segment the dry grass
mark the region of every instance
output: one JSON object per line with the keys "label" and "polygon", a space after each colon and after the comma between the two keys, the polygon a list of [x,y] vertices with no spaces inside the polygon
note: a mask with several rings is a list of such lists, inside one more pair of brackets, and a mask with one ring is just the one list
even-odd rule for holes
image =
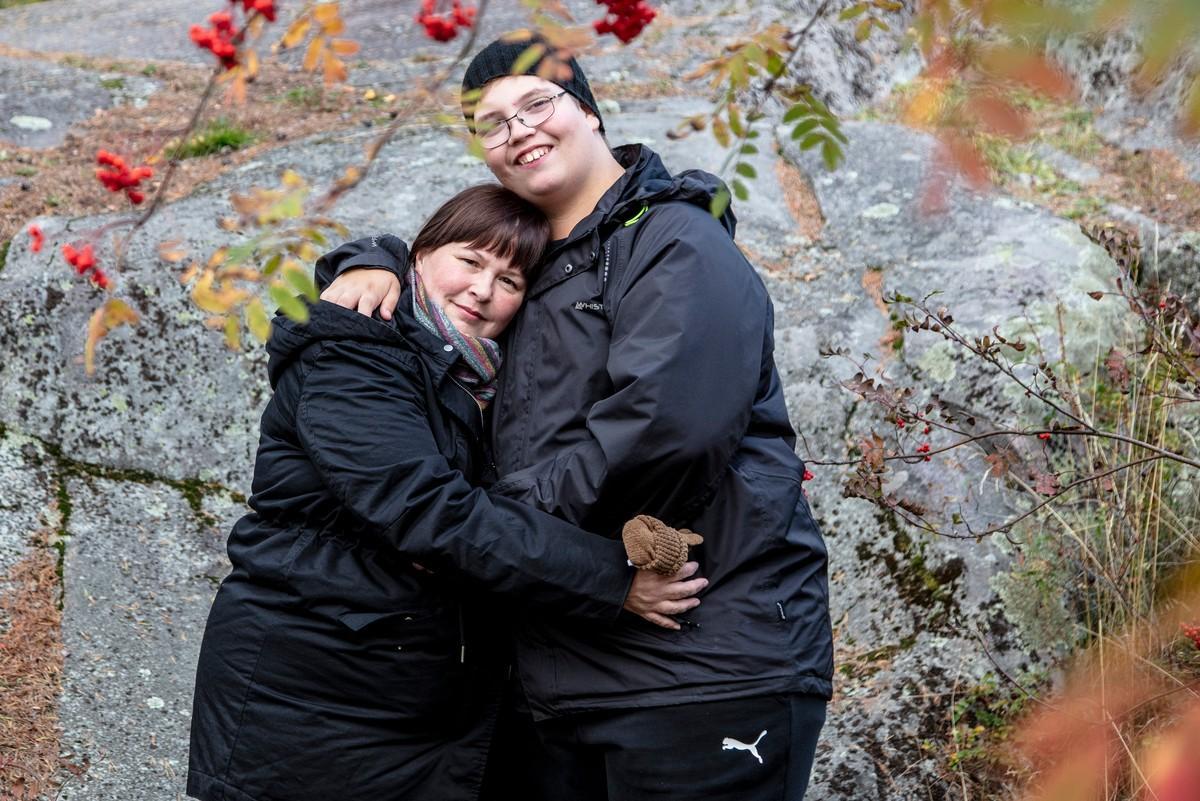
{"label": "dry grass", "polygon": [[29,556],[17,563],[5,578],[3,585],[6,589],[0,599],[0,617],[9,623],[0,642],[0,747],[0,801],[30,801],[53,789],[60,771],[59,748],[58,703],[62,687],[63,657],[61,634],[61,614],[57,603],[60,587],[53,550],[47,547],[44,536],[39,538]]}

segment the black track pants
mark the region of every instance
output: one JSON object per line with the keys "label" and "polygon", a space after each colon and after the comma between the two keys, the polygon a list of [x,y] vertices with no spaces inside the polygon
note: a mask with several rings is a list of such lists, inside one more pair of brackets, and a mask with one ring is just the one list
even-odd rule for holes
{"label": "black track pants", "polygon": [[802,801],[813,763],[818,734],[825,720],[825,699],[803,695],[778,695],[672,706],[579,714],[535,724],[510,708],[502,719],[492,753],[483,799],[518,798],[545,801],[642,801],[648,799],[715,801]]}

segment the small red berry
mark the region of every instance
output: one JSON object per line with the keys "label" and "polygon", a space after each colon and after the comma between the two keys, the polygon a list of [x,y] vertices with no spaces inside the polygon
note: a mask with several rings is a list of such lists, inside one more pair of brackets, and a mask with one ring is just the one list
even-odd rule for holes
{"label": "small red berry", "polygon": [[815,478],[815,474],[811,471],[807,469],[805,469],[802,480],[806,482],[811,480]]}
{"label": "small red berry", "polygon": [[44,235],[39,226],[35,224],[30,224],[27,230],[31,239],[30,248],[31,252],[36,253],[40,252],[44,243]]}
{"label": "small red berry", "polygon": [[1037,435],[1039,439],[1045,441],[1051,439],[1051,434],[1048,432],[1042,432]]}

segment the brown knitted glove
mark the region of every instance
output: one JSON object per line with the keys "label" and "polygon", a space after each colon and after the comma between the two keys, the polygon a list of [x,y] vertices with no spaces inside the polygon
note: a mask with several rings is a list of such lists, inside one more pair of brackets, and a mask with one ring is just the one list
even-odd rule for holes
{"label": "brown knitted glove", "polygon": [[676,529],[649,515],[638,515],[623,526],[622,537],[629,560],[635,567],[653,571],[662,575],[673,575],[683,566],[687,558],[688,546],[703,543],[703,537],[687,529]]}

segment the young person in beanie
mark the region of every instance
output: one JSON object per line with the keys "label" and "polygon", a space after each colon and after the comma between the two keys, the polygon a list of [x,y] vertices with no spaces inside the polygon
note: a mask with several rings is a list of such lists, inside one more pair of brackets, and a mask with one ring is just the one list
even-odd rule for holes
{"label": "young person in beanie", "polygon": [[[464,97],[479,95],[464,113],[485,149],[486,163],[501,183],[542,210],[551,222],[551,241],[539,276],[528,288],[526,306],[511,328],[492,416],[494,451],[501,478],[489,491],[519,500],[594,532],[616,536],[623,521],[642,512],[703,533],[706,541],[692,551],[710,585],[679,631],[657,629],[632,616],[609,628],[530,615],[516,627],[517,671],[523,693],[489,763],[515,764],[526,785],[512,791],[546,799],[801,799],[831,690],[832,647],[827,598],[826,551],[801,489],[802,470],[773,357],[773,310],[765,286],[733,242],[733,210],[714,220],[708,209],[720,180],[696,169],[671,176],[654,152],[640,144],[608,149],[602,119],[583,72],[573,58],[546,80],[533,62],[526,74],[510,74],[529,43],[498,41],[477,54],[463,78]],[[374,240],[359,240],[325,256],[317,279],[332,283],[321,297],[388,318],[399,290],[396,259]]]}

